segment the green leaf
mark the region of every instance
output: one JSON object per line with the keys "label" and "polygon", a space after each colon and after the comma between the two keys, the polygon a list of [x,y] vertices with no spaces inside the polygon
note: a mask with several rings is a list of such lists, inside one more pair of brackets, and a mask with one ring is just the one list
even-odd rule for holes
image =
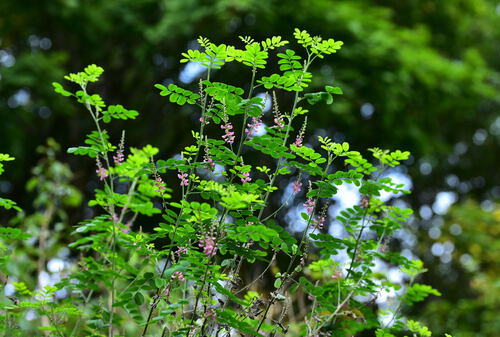
{"label": "green leaf", "polygon": [[52,83],[55,92],[60,94],[61,95],[66,97],[74,95],[72,93],[65,90],[62,86],[62,85],[56,82],[54,82]]}
{"label": "green leaf", "polygon": [[138,305],[140,305],[144,304],[145,300],[144,296],[141,292],[137,292],[134,296],[134,303]]}

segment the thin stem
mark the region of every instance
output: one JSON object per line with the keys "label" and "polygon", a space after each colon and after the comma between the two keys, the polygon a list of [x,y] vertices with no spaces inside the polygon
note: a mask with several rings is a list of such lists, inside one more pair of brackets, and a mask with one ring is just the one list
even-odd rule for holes
{"label": "thin stem", "polygon": [[[165,263],[160,274],[160,278],[162,278],[167,268],[170,257],[172,253],[175,241],[177,230],[180,224],[181,219],[183,215],[184,207],[181,207],[175,223],[170,246],[168,253],[166,257]],[[154,297],[153,303],[151,303],[150,308],[146,322],[141,337],[147,336],[146,335],[153,312],[159,302],[160,297],[159,296],[161,290],[162,289],[158,288]],[[186,188],[185,194],[183,190],[182,200],[187,200],[187,196],[188,197],[193,186],[192,180],[190,179]],[[206,112],[208,99],[208,95],[206,93],[203,97],[201,118],[203,119]],[[200,155],[202,143],[198,141],[196,154],[194,160],[195,164],[197,162]],[[203,139],[204,129],[205,123],[201,122],[199,136],[199,140]],[[211,71],[211,63],[208,68],[206,81],[210,80]],[[194,173],[194,166],[190,170],[189,177]]]}
{"label": "thin stem", "polygon": [[[351,291],[346,297],[337,307],[335,311],[322,323],[313,331],[313,334],[318,332],[322,327],[337,315],[342,308],[350,299],[353,296],[357,289],[358,285],[362,282],[364,278],[368,273],[369,269],[368,268],[358,280]],[[385,231],[384,231],[381,236],[377,243],[377,247],[382,242],[385,236]]]}

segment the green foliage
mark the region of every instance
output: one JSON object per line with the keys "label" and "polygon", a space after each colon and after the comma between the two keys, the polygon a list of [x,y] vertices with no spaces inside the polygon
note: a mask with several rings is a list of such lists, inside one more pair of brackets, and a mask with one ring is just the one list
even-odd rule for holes
{"label": "green foliage", "polygon": [[[22,210],[21,208],[17,206],[16,202],[13,201],[9,199],[1,198],[0,199],[0,207],[2,208],[9,209],[13,209],[19,212],[23,211]],[[3,162],[9,161],[13,161],[15,158],[7,154],[0,153],[0,175],[2,175],[5,171]]]}
{"label": "green foliage", "polygon": [[[183,147],[180,157],[158,160],[159,149],[150,145],[125,151],[124,136],[118,145],[113,144],[112,135],[102,126],[116,119],[135,119],[138,113],[118,105],[107,105],[101,96],[92,93],[89,84],[97,81],[104,70],[94,65],[64,78],[80,87],[74,92],[66,91],[60,84],[54,83],[55,92],[74,99],[85,108],[96,128],[86,136],[85,146],[67,149],[69,153],[89,157],[96,165],[96,175],[102,186],[94,190],[94,196],[87,204],[94,209],[93,214],[74,228],[69,247],[80,254],[67,279],[34,291],[21,279],[13,283],[17,304],[5,307],[5,315],[14,317],[5,328],[20,324],[23,310],[35,310],[40,322],[49,321],[41,329],[55,335],[86,334],[114,336],[121,333],[124,322],[129,335],[215,336],[235,331],[252,336],[288,334],[311,336],[336,332],[346,335],[380,327],[376,311],[357,299],[362,296],[376,296],[382,291],[398,290],[401,285],[390,282],[388,276],[376,269],[375,258],[384,258],[401,267],[412,278],[402,302],[410,305],[438,292],[431,287],[412,282],[424,270],[421,262],[413,262],[396,253],[382,255],[381,248],[409,218],[412,212],[383,202],[380,192],[403,193],[403,186],[381,177],[387,167],[394,167],[410,156],[407,152],[370,149],[381,164],[377,166],[346,142],[337,143],[326,137],[318,137],[318,148],[302,145],[306,123],[292,144],[294,120],[309,112],[298,104],[332,103],[332,95],[343,93],[339,88],[326,86],[323,93],[303,93],[312,81],[312,73],[307,71],[315,60],[339,51],[342,42],[310,35],[307,31],[296,29],[294,36],[308,57],[303,60],[292,50],[284,50],[278,55],[281,74],[256,80],[256,73],[268,65],[269,53],[288,44],[276,35],[259,43],[248,37],[242,38],[244,48],[223,44],[217,45],[204,38],[197,39],[202,50],[187,50],[180,62],[197,62],[207,69],[206,80],[200,81],[199,95],[173,84],[156,86],[171,103],[196,105],[201,113],[199,129],[191,133],[195,141]],[[287,177],[294,181],[292,197],[300,197],[303,177],[307,184],[305,211],[301,213],[303,230],[298,240],[279,226],[287,201],[275,210],[269,201],[278,188],[278,177]],[[364,195],[362,203],[341,211],[337,219],[350,235],[338,238],[323,232],[327,221],[328,202],[341,184],[350,184]],[[295,92],[290,112],[281,113],[273,94],[274,118],[263,134],[255,135],[248,130],[265,118],[263,99],[253,96],[254,90],[260,86]],[[211,70],[219,69],[232,60],[252,68],[252,81],[248,93],[236,86],[210,80]],[[37,265],[40,274],[49,255],[47,237],[60,234],[49,226],[64,193],[54,193],[37,203],[49,213],[37,238],[43,242],[43,254]],[[288,307],[295,296],[301,296],[307,308],[296,324],[287,315]],[[263,264],[263,272],[244,285],[239,275],[240,269]],[[272,169],[261,165],[246,153],[251,148],[273,162]],[[66,188],[66,194],[76,194],[68,182],[70,176],[62,166],[63,174],[52,178]],[[273,277],[274,290],[259,294],[253,289],[262,289],[264,276]],[[407,329],[426,337],[429,330],[410,320]],[[179,193],[172,199],[169,175],[178,179]],[[55,185],[51,182],[38,188],[39,196],[47,195]],[[345,251],[350,260],[343,264],[336,260],[340,251]],[[12,231],[2,236],[26,239],[21,232]],[[232,125],[235,116],[244,120],[240,131]],[[43,180],[40,174],[28,185],[33,189]],[[278,256],[288,262],[283,269],[275,264]],[[56,292],[62,289],[68,291],[65,299],[59,299]],[[49,154],[50,167],[57,165],[52,150]],[[153,230],[142,230],[143,222],[153,223]],[[214,173],[217,164],[224,169],[218,177]],[[210,131],[210,120],[222,125]],[[211,134],[224,129],[222,139]],[[70,206],[80,202],[77,194]]]}

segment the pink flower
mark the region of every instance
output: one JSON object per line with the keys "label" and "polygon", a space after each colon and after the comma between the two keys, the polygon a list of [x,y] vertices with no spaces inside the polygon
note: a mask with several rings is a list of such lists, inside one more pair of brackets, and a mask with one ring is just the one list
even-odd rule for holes
{"label": "pink flower", "polygon": [[113,158],[115,165],[120,165],[123,163],[124,159],[124,153],[123,155],[124,150],[125,132],[126,131],[123,131],[121,139],[118,150],[117,151],[115,156],[113,156]]}
{"label": "pink flower", "polygon": [[207,170],[214,171],[215,167],[215,164],[213,160],[210,156],[207,149],[206,148],[204,157],[205,167]]}
{"label": "pink flower", "polygon": [[187,249],[184,247],[178,247],[176,252],[174,253],[179,256],[182,254],[183,254],[187,253]]}
{"label": "pink flower", "polygon": [[188,178],[188,174],[184,172],[179,171],[178,178],[181,180],[180,185],[181,186],[188,186],[188,182],[189,182]]}
{"label": "pink flower", "polygon": [[121,228],[121,231],[126,234],[130,233],[131,231],[132,224],[130,223],[126,223],[124,226],[124,228]]}
{"label": "pink flower", "polygon": [[298,180],[292,183],[292,187],[293,193],[299,193],[301,191],[302,183]]}
{"label": "pink flower", "polygon": [[342,272],[340,270],[336,270],[331,277],[333,278],[331,279],[337,280],[342,278],[343,276]]}
{"label": "pink flower", "polygon": [[252,117],[252,122],[247,124],[247,129],[246,127],[245,132],[249,139],[251,139],[252,136],[262,124],[260,120],[260,118],[254,117]]}
{"label": "pink flower", "polygon": [[209,119],[210,121],[210,117],[208,116],[204,117],[200,117],[199,120],[201,123],[206,125],[210,124]]}
{"label": "pink flower", "polygon": [[299,147],[303,146],[302,141],[303,141],[301,136],[299,134],[296,138],[295,142],[292,144],[294,145],[298,147]]}
{"label": "pink flower", "polygon": [[282,130],[284,127],[285,126],[283,122],[283,118],[280,114],[280,116],[277,116],[274,120],[274,122],[279,129]]}
{"label": "pink flower", "polygon": [[185,280],[185,278],[182,272],[178,271],[177,271],[172,275],[172,279],[176,279],[181,282],[184,282]]}
{"label": "pink flower", "polygon": [[305,206],[307,210],[307,212],[310,216],[312,214],[314,210],[315,204],[314,200],[312,198],[308,198],[304,204],[304,208]]}
{"label": "pink flower", "polygon": [[251,174],[248,172],[244,172],[241,174],[245,177],[243,178],[241,178],[241,182],[244,183],[250,182],[252,180],[249,175]]}
{"label": "pink flower", "polygon": [[212,256],[216,255],[216,254],[218,243],[215,242],[215,237],[211,236],[206,236],[206,237],[202,239],[199,243],[199,247],[203,249],[203,253],[206,255]]}
{"label": "pink flower", "polygon": [[225,130],[225,133],[222,137],[225,142],[231,145],[232,143],[233,145],[235,138],[233,130],[232,132],[233,127],[231,123],[227,123],[223,125],[221,125],[221,129]]}
{"label": "pink flower", "polygon": [[326,220],[324,216],[320,216],[315,222],[315,227],[320,230],[322,230],[324,228],[324,224]]}
{"label": "pink flower", "polygon": [[369,197],[365,195],[363,196],[362,197],[360,203],[360,208],[365,209],[369,207]]}
{"label": "pink flower", "polygon": [[155,192],[163,194],[166,188],[165,184],[162,179],[159,175],[156,175],[155,182],[154,181],[155,188]]}
{"label": "pink flower", "polygon": [[97,169],[96,172],[99,177],[101,181],[105,179],[109,176],[107,170],[105,168],[101,167]]}
{"label": "pink flower", "polygon": [[124,160],[124,156],[123,151],[124,150],[120,149],[116,152],[116,154],[113,158],[115,165],[120,165],[122,164]]}
{"label": "pink flower", "polygon": [[217,314],[215,310],[212,308],[208,308],[205,314],[205,317],[208,319],[213,321],[214,320],[217,318]]}

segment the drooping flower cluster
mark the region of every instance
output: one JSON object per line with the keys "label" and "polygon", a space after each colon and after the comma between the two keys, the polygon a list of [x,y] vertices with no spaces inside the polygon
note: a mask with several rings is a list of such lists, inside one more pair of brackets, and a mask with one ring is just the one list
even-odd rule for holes
{"label": "drooping flower cluster", "polygon": [[212,256],[216,255],[217,248],[219,244],[215,242],[216,238],[213,236],[207,235],[207,236],[201,239],[198,245],[201,248],[203,248],[203,253],[206,255]]}
{"label": "drooping flower cluster", "polygon": [[235,138],[234,133],[234,131],[230,131],[233,129],[233,125],[229,122],[228,122],[223,125],[221,125],[221,130],[222,128],[225,132],[225,133],[222,137],[224,141],[230,145],[234,143]]}
{"label": "drooping flower cluster", "polygon": [[180,186],[185,186],[187,187],[189,182],[188,178],[188,174],[185,172],[179,171],[178,175],[177,175],[180,180]]}
{"label": "drooping flower cluster", "polygon": [[173,273],[172,278],[172,279],[176,279],[181,282],[184,282],[186,280],[185,277],[182,272],[178,271],[177,271]]}

